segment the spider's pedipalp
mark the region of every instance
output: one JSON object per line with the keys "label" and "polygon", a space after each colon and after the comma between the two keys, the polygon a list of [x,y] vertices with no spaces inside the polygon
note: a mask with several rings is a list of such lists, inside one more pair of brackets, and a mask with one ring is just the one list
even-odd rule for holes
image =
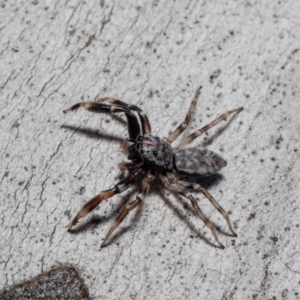
{"label": "spider's pedipalp", "polygon": [[141,133],[140,130],[140,126],[137,117],[126,107],[115,104],[111,105],[95,102],[80,102],[63,111],[65,113],[78,109],[79,107],[83,107],[87,110],[92,112],[101,113],[113,113],[124,112],[127,118],[128,128],[129,137],[135,139]]}
{"label": "spider's pedipalp", "polygon": [[167,140],[170,144],[171,143],[176,140],[179,135],[183,132],[188,125],[190,121],[191,117],[197,103],[202,87],[201,85],[197,90],[191,103],[187,114],[185,120],[177,127],[175,131],[174,131],[168,136]]}
{"label": "spider's pedipalp", "polygon": [[216,125],[223,120],[227,120],[226,119],[230,114],[234,113],[238,113],[244,109],[242,107],[237,109],[231,110],[223,114],[213,121],[200,129],[191,134],[185,139],[175,148],[176,150],[184,148],[184,147],[196,138],[202,134],[207,131],[211,128]]}
{"label": "spider's pedipalp", "polygon": [[111,189],[102,192],[87,203],[83,206],[83,208],[79,211],[74,219],[73,219],[68,228],[69,232],[73,226],[78,222],[78,220],[82,218],[88,214],[99,205],[100,202],[107,199],[128,189],[128,188],[145,174],[145,171],[142,169],[138,169],[127,177],[118,183]]}
{"label": "spider's pedipalp", "polygon": [[102,248],[106,242],[109,238],[113,232],[120,224],[123,221],[130,211],[137,207],[142,201],[145,197],[149,190],[150,182],[152,182],[155,176],[150,173],[152,172],[148,172],[144,178],[142,182],[142,185],[140,190],[134,201],[126,205],[121,213],[115,221],[105,237],[101,245]]}
{"label": "spider's pedipalp", "polygon": [[106,98],[101,98],[95,101],[96,102],[104,102],[106,101],[111,103],[114,104],[128,108],[128,109],[136,111],[138,113],[142,127],[142,130],[143,134],[146,133],[150,134],[151,132],[151,126],[147,116],[138,106],[132,104],[128,104],[120,100],[108,97],[104,97]]}

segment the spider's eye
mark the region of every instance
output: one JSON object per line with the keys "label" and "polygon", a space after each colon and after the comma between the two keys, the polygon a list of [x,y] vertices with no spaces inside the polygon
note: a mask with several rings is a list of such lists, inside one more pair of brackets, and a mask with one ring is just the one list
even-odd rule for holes
{"label": "spider's eye", "polygon": [[138,139],[138,141],[142,141],[143,140],[143,136],[139,136]]}
{"label": "spider's eye", "polygon": [[155,156],[156,157],[158,153],[155,149],[153,152],[154,157]]}
{"label": "spider's eye", "polygon": [[140,150],[142,145],[139,143],[138,143],[136,147],[139,151]]}

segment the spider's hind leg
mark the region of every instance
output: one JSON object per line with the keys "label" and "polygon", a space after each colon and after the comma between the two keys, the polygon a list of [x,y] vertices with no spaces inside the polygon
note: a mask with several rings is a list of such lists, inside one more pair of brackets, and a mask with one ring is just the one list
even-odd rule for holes
{"label": "spider's hind leg", "polygon": [[223,216],[227,223],[229,229],[236,238],[237,235],[235,231],[234,231],[229,217],[228,214],[213,197],[205,188],[197,184],[193,183],[192,186],[192,188],[193,190],[201,192],[213,205],[220,213]]}
{"label": "spider's hind leg", "polygon": [[219,241],[218,236],[216,230],[214,226],[211,222],[206,216],[200,208],[197,203],[194,197],[188,193],[187,194],[186,188],[188,188],[190,184],[186,182],[177,179],[175,175],[171,173],[167,173],[167,177],[163,175],[159,175],[164,185],[169,189],[177,192],[184,197],[190,200],[193,207],[198,215],[209,229],[210,229],[215,239],[221,248],[223,249],[225,248],[223,244]]}
{"label": "spider's hind leg", "polygon": [[218,236],[216,230],[214,226],[211,222],[206,216],[200,208],[197,203],[194,197],[190,194],[189,194],[185,191],[184,191],[180,193],[180,194],[191,201],[193,207],[197,213],[200,218],[202,219],[205,224],[211,231],[215,239],[218,243],[220,247],[220,248],[224,249],[226,247],[219,241]]}

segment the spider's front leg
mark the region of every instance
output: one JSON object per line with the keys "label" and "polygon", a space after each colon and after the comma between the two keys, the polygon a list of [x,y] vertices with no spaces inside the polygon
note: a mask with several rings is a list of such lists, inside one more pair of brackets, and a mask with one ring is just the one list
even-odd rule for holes
{"label": "spider's front leg", "polygon": [[106,242],[109,238],[113,232],[120,224],[123,221],[130,211],[137,207],[142,201],[145,197],[149,190],[150,184],[154,179],[156,175],[152,175],[150,171],[149,170],[142,182],[142,185],[140,190],[134,201],[126,205],[122,212],[121,213],[115,221],[113,225],[108,232],[103,241],[101,245],[102,248]]}
{"label": "spider's front leg", "polygon": [[124,112],[126,116],[127,119],[129,136],[130,138],[135,139],[140,135],[141,131],[140,130],[140,126],[137,117],[131,112],[129,108],[115,104],[111,105],[103,104],[104,103],[90,102],[80,102],[63,111],[65,113],[78,109],[79,107],[83,107],[87,110],[92,112],[101,113],[113,113]]}
{"label": "spider's front leg", "polygon": [[132,104],[128,104],[115,98],[105,97],[106,98],[101,98],[95,101],[96,102],[104,102],[106,101],[112,104],[117,104],[117,105],[125,107],[129,109],[137,112],[139,116],[142,127],[143,134],[146,133],[151,134],[151,126],[147,116],[138,106]]}
{"label": "spider's front leg", "polygon": [[68,228],[68,231],[71,231],[71,228],[77,223],[80,218],[82,218],[88,214],[99,205],[100,202],[109,198],[126,190],[134,183],[140,179],[145,173],[146,172],[142,169],[138,169],[127,177],[118,183],[111,189],[102,192],[87,203],[83,206],[83,208],[79,211],[74,219],[73,219]]}

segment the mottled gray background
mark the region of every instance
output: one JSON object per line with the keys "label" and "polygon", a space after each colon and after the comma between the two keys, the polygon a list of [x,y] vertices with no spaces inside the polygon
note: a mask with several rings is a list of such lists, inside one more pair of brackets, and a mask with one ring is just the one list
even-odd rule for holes
{"label": "mottled gray background", "polygon": [[[300,40],[299,1],[173,1],[101,1],[1,1],[0,12],[0,129],[1,168],[0,173],[1,229],[0,290],[49,270],[53,266],[66,263],[75,267],[87,286],[93,299],[299,299],[300,266],[299,251],[299,187]],[[155,184],[140,210],[132,212],[112,237],[107,247],[99,249],[102,240],[123,205],[135,193],[129,192],[105,202],[85,221],[96,218],[89,227],[76,234],[67,233],[66,226],[81,206],[102,190],[111,187],[119,178],[118,164],[125,158],[121,148],[122,138],[126,137],[126,127],[109,116],[92,114],[83,110],[63,116],[62,110],[79,101],[92,101],[101,96],[111,96],[141,106],[150,118],[154,133],[164,137],[183,120],[195,91],[199,84],[203,86],[201,97],[186,135],[229,109],[244,106],[244,110],[227,127],[225,122],[211,131],[206,141],[200,137],[192,145],[204,145],[223,156],[229,164],[221,172],[222,177],[211,184],[209,190],[230,215],[239,237],[231,238],[223,218],[201,194],[196,196],[199,205],[219,229],[219,238],[226,247],[224,251],[218,249],[210,231],[192,210],[189,203],[161,190],[159,182]]]}

